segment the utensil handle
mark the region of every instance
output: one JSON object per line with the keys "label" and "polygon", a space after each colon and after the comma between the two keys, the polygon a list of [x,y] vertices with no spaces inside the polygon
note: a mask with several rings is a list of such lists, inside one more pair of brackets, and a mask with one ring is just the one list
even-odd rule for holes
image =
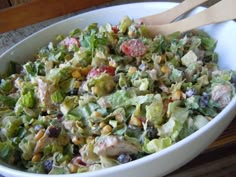
{"label": "utensil handle", "polygon": [[138,19],[135,21],[141,22],[147,25],[156,25],[169,23],[171,22],[181,15],[198,6],[207,1],[209,0],[184,0],[183,2],[168,10],[160,13],[144,17]]}
{"label": "utensil handle", "polygon": [[185,32],[196,28],[210,24],[217,23],[229,20],[236,19],[236,8],[235,10],[236,5],[236,1],[234,0],[223,0],[205,10],[197,14],[179,21],[168,24],[160,25],[151,25],[147,26],[151,36],[153,36],[159,33],[164,34],[162,35],[167,35],[177,31],[181,32]]}

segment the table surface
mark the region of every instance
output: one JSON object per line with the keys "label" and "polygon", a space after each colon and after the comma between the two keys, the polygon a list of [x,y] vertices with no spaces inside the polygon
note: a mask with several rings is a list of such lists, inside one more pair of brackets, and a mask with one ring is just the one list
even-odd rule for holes
{"label": "table surface", "polygon": [[[236,177],[236,132],[236,118],[218,139],[212,144],[203,152],[197,157],[179,169],[168,175],[165,177]],[[16,30],[1,34],[0,37],[0,55],[5,51],[16,43],[22,40],[28,36],[45,27],[56,22],[70,17],[83,12],[106,6],[135,2],[142,2],[142,0],[135,1],[129,0],[115,0],[102,6],[96,6],[89,9],[83,10],[76,13],[73,13],[49,20],[33,25],[22,28]],[[213,4],[219,0],[209,0],[205,5],[207,6]],[[174,0],[174,2],[178,2],[181,0]]]}

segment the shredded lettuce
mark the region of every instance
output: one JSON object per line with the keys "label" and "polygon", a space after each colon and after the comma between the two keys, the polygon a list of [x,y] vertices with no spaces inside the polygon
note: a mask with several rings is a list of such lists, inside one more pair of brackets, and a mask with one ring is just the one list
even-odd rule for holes
{"label": "shredded lettuce", "polygon": [[153,139],[150,141],[146,139],[145,144],[144,142],[144,147],[143,147],[146,152],[149,153],[154,153],[162,150],[172,145],[172,140],[168,137],[163,138]]}

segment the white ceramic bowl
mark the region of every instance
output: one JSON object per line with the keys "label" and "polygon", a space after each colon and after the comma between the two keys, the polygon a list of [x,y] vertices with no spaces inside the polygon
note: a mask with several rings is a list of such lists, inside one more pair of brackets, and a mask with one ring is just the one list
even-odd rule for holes
{"label": "white ceramic bowl", "polygon": [[[56,177],[119,177],[124,176],[139,177],[159,177],[168,174],[188,162],[195,157],[217,138],[228,125],[235,115],[236,101],[235,97],[223,111],[204,127],[181,141],[159,152],[129,163],[93,172],[89,172],[80,174],[62,175],[56,175]],[[7,51],[0,57],[0,71],[4,71],[6,64],[9,60],[24,62],[32,56],[39,48],[55,38],[56,34],[66,34],[71,30],[77,27],[83,28],[93,22],[97,22],[101,24],[108,22],[116,25],[123,16],[128,15],[132,18],[137,18],[145,15],[157,13],[163,11],[176,5],[176,3],[167,3],[151,2],[149,3],[139,3],[116,6],[97,10],[82,14],[63,21],[53,25],[39,32],[24,40]],[[218,40],[217,50],[220,59],[219,64],[221,68],[236,69],[236,64],[235,60],[236,52],[235,48],[236,34],[236,23],[230,20],[229,22],[208,26],[202,29],[208,32],[211,36]],[[0,173],[6,177],[50,177],[54,175],[31,174],[14,169],[1,162],[0,169]],[[199,8],[192,13],[196,13],[204,8]]]}

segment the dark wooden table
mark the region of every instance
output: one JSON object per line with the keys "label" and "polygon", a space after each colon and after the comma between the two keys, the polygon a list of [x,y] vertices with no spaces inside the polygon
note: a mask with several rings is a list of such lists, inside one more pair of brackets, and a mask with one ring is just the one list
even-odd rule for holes
{"label": "dark wooden table", "polygon": [[[227,129],[226,129],[222,135],[203,152],[197,157],[187,164],[179,169],[168,175],[165,177],[236,177],[236,119],[234,119]],[[32,33],[50,24],[47,22],[43,22],[37,25],[34,25],[23,28],[0,35],[0,54],[15,43],[23,39]],[[104,6],[107,6],[135,2],[141,2],[144,0],[103,0],[105,1],[99,0],[97,4],[104,2],[112,1],[110,3],[106,3]],[[0,8],[5,8],[18,2],[28,1],[30,0],[0,0]],[[210,0],[203,5],[207,6],[211,5],[220,0]],[[80,1],[84,3],[84,8],[88,6],[91,1]],[[67,9],[69,11],[65,11],[60,15],[64,15],[65,13],[72,12]],[[48,18],[45,14],[40,20]],[[172,2],[179,2],[183,0],[172,0]],[[39,0],[32,0],[35,3],[39,3]],[[93,8],[99,8],[103,6],[96,6]],[[53,2],[53,0],[48,0],[48,2]],[[52,13],[50,18],[52,18],[54,14]],[[157,1],[165,1],[163,0],[155,0]],[[153,2],[154,0],[148,0]],[[51,23],[56,22],[55,20]],[[45,0],[40,0],[41,2]],[[6,14],[4,12],[2,15]],[[61,18],[57,20],[64,19]],[[19,9],[19,13],[21,12]]]}

